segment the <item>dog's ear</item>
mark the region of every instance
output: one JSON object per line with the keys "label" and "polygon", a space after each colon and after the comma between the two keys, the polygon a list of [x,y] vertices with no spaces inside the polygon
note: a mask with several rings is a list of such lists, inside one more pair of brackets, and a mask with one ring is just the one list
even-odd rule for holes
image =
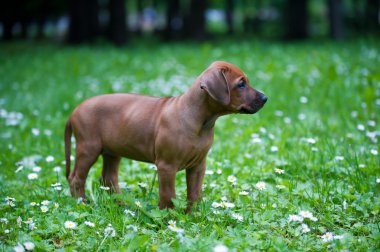
{"label": "dog's ear", "polygon": [[215,68],[210,68],[201,76],[200,85],[201,89],[202,89],[206,90],[211,97],[215,100],[223,104],[224,105],[228,105],[230,102],[230,92],[228,83],[224,73],[225,69]]}

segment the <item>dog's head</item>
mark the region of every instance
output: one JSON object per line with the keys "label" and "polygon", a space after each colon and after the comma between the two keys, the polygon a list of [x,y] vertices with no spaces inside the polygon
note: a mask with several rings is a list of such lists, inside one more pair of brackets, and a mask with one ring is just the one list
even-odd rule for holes
{"label": "dog's head", "polygon": [[254,114],[262,108],[268,99],[264,94],[252,88],[249,84],[247,76],[237,67],[227,62],[217,61],[213,63],[204,71],[200,77],[200,87],[204,90],[216,101],[222,104],[228,112],[235,113]]}

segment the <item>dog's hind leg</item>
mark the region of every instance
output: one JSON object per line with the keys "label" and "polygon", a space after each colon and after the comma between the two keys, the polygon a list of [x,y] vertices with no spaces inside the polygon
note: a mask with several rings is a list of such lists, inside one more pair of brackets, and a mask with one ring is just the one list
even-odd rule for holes
{"label": "dog's hind leg", "polygon": [[117,193],[120,193],[120,189],[118,183],[118,171],[121,158],[117,156],[113,156],[108,154],[102,154],[103,158],[103,166],[101,182],[103,185],[108,187],[113,191]]}
{"label": "dog's hind leg", "polygon": [[81,197],[85,200],[85,184],[88,173],[92,165],[96,162],[98,157],[100,153],[101,148],[100,144],[89,142],[78,142],[76,148],[76,157],[74,170],[72,172],[69,177],[70,188],[72,196],[74,196],[78,198]]}

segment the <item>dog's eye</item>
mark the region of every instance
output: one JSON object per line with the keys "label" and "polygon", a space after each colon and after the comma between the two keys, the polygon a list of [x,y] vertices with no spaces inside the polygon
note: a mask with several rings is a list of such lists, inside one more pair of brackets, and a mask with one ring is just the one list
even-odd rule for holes
{"label": "dog's eye", "polygon": [[241,81],[237,84],[237,88],[242,89],[244,89],[246,85],[246,84],[243,80]]}

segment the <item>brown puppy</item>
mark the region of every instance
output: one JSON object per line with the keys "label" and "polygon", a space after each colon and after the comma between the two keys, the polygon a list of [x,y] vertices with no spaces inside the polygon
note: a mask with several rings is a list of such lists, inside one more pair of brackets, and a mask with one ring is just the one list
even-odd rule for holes
{"label": "brown puppy", "polygon": [[[85,181],[90,168],[97,159],[99,155],[103,155],[102,183],[119,193],[118,178],[118,170],[121,157],[152,163],[156,164],[158,172],[159,196],[159,205],[160,209],[174,207],[171,199],[176,197],[175,192],[175,174],[182,169],[186,169],[188,211],[194,202],[200,199],[203,179],[206,167],[206,156],[213,142],[215,121],[220,116],[233,113],[255,114],[265,103],[268,97],[249,86],[247,77],[240,69],[230,63],[218,61],[212,64],[198,77],[193,85],[183,94],[177,97],[152,97],[133,94],[112,94],[96,96],[85,101],[75,109],[67,122],[65,130],[66,174],[70,184],[71,192],[73,196],[85,198]],[[76,138],[76,156],[75,167],[70,176],[70,148],[72,131]]]}

